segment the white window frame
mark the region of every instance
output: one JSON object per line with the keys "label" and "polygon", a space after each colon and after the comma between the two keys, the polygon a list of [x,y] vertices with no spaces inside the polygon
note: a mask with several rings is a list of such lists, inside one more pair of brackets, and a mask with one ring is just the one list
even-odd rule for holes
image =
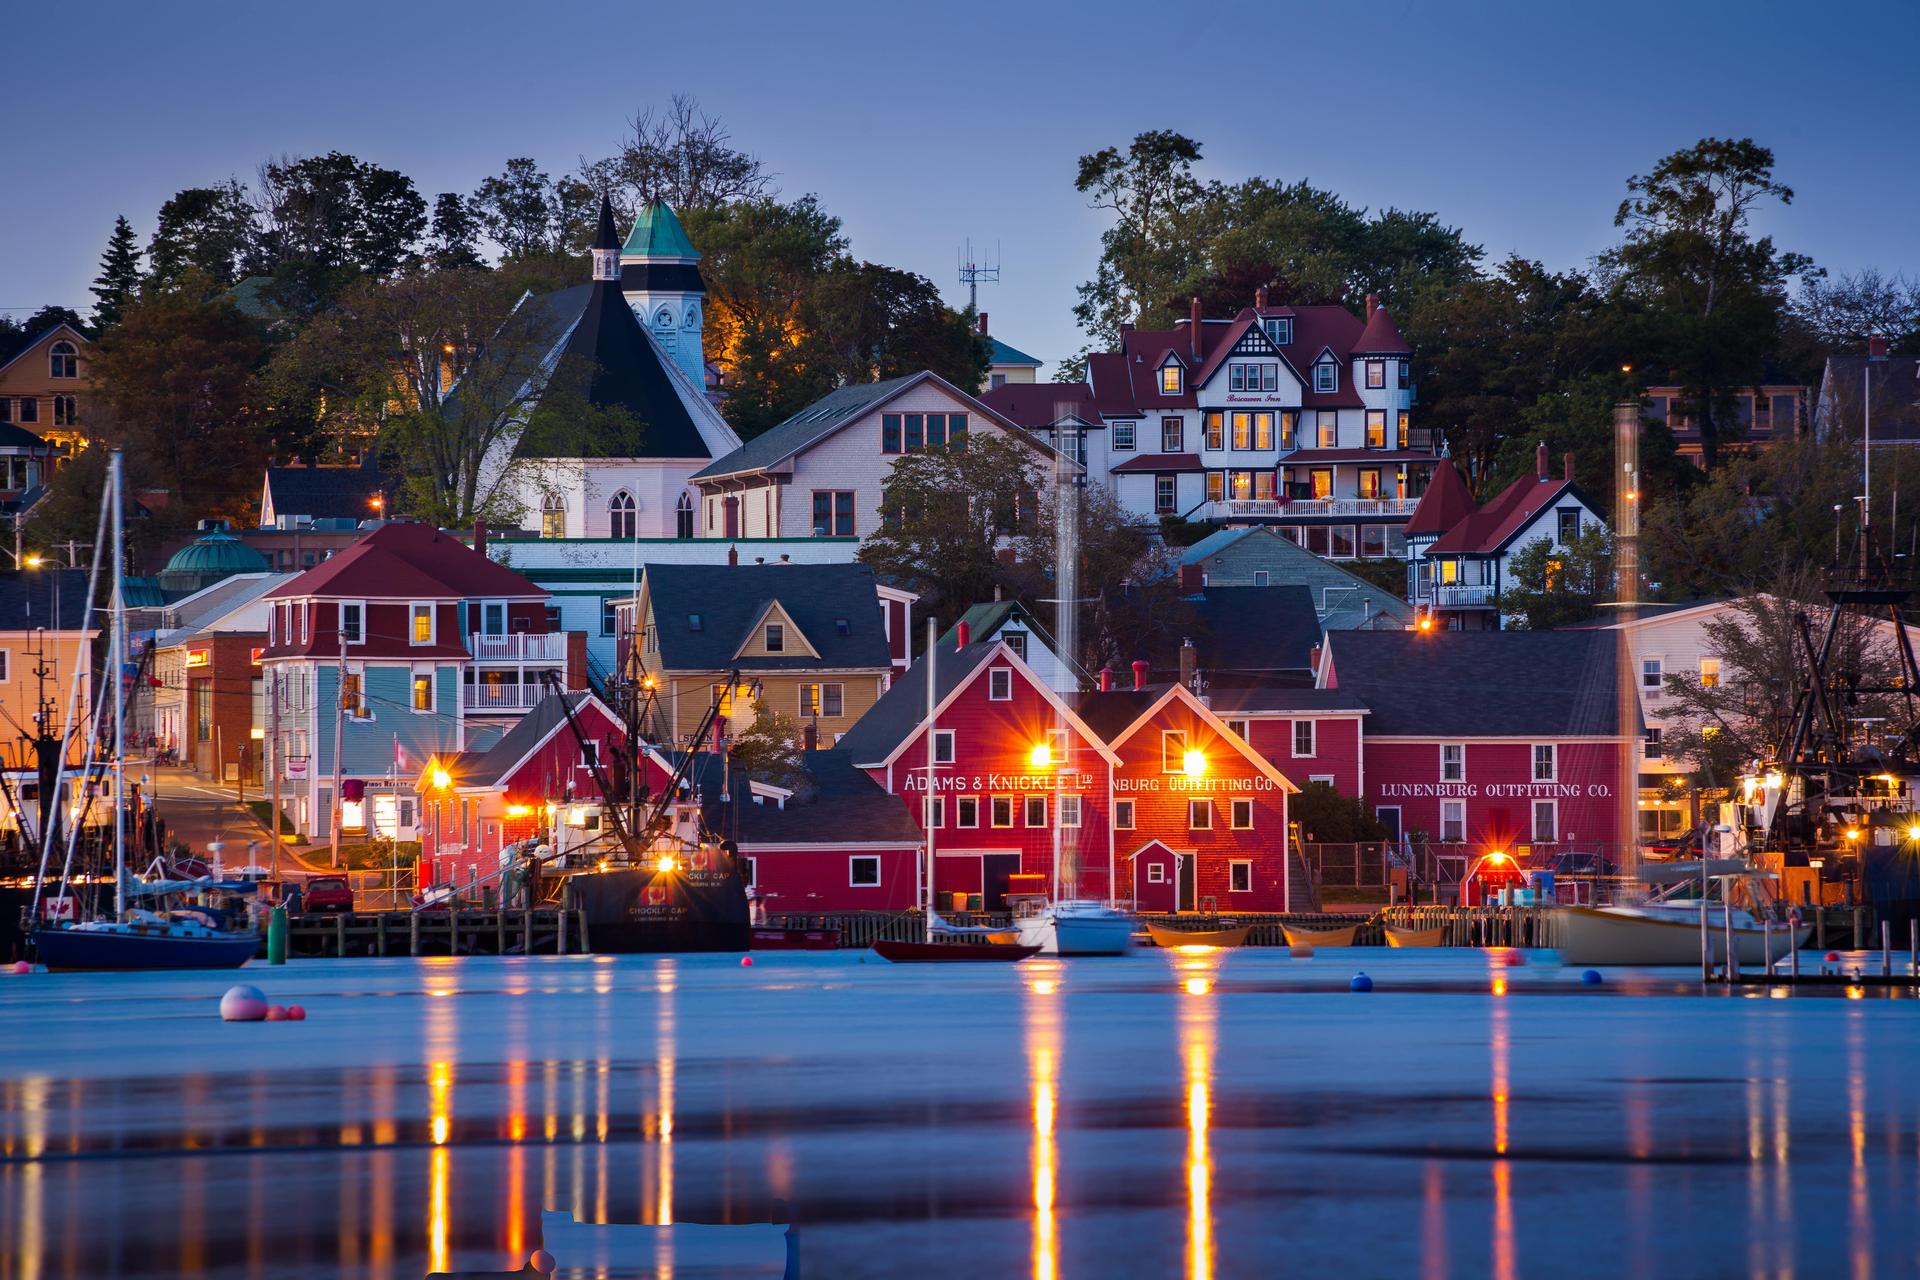
{"label": "white window frame", "polygon": [[[433,715],[437,709],[437,691],[436,670],[433,666],[409,668],[408,705],[416,715]],[[417,705],[416,684],[423,676],[426,680],[427,704],[424,708]]]}
{"label": "white window frame", "polygon": [[[1533,843],[1559,843],[1558,799],[1535,799],[1530,806],[1530,833]],[[1539,835],[1542,806],[1546,806],[1552,817],[1551,827],[1547,836],[1543,838]]]}
{"label": "white window frame", "polygon": [[1002,702],[1010,701],[1012,697],[1012,671],[1011,667],[998,666],[989,668],[988,677],[988,701]]}
{"label": "white window frame", "polygon": [[[410,646],[431,647],[436,643],[437,629],[437,605],[433,602],[410,601],[408,608],[408,641]],[[418,611],[424,608],[427,612],[427,617],[429,622],[428,637],[425,641],[418,640],[416,623],[418,618]]]}
{"label": "white window frame", "polygon": [[[1183,774],[1185,767],[1185,754],[1188,748],[1188,736],[1185,730],[1175,729],[1162,729],[1161,734],[1161,750],[1162,762],[1161,771],[1163,775]],[[1167,744],[1170,737],[1179,739],[1180,745],[1170,768],[1167,753]]]}
{"label": "white window frame", "polygon": [[[1439,748],[1439,782],[1465,782],[1466,776],[1465,743],[1440,743]],[[1458,772],[1457,776],[1449,776],[1449,759],[1448,754],[1451,749],[1459,753],[1457,762]]]}
{"label": "white window frame", "polygon": [[[484,636],[504,636],[510,632],[510,615],[507,603],[502,600],[487,600],[480,602],[479,615],[479,633]],[[488,623],[489,613],[497,610],[499,621],[498,630],[490,629]]]}
{"label": "white window frame", "polygon": [[1230,830],[1252,830],[1254,825],[1253,801],[1249,798],[1233,798],[1230,802]]}
{"label": "white window frame", "polygon": [[0,684],[10,681],[10,650],[0,649]]}
{"label": "white window frame", "polygon": [[979,795],[963,795],[956,798],[955,827],[960,828],[978,828],[980,824]]}
{"label": "white window frame", "polygon": [[[849,888],[881,888],[883,875],[883,864],[879,855],[867,854],[849,855]],[[863,882],[856,877],[854,871],[855,866],[862,862],[871,863],[873,868],[873,879],[869,882]]]}
{"label": "white window frame", "polygon": [[1146,882],[1150,884],[1163,884],[1168,883],[1166,872],[1167,868],[1163,863],[1156,861],[1147,863],[1147,871]]}
{"label": "white window frame", "polygon": [[764,625],[763,630],[763,646],[767,653],[786,653],[784,629],[784,623],[771,622]]}
{"label": "white window frame", "polygon": [[[1643,691],[1658,692],[1664,687],[1664,657],[1655,657],[1642,657],[1640,665],[1640,686]],[[1652,679],[1649,684],[1649,675]]]}
{"label": "white window frame", "polygon": [[[1229,860],[1229,892],[1253,892],[1253,861],[1245,859]],[[1235,884],[1236,880],[1244,879],[1244,884]]]}
{"label": "white window frame", "polygon": [[[1023,796],[1022,813],[1024,826],[1030,829],[1046,828],[1048,824],[1048,796],[1028,794]],[[1035,806],[1039,806],[1039,821],[1034,821]]]}
{"label": "white window frame", "polygon": [[[989,797],[989,829],[1011,829],[1015,827],[1014,817],[1016,816],[1015,803],[1016,797],[1010,794],[996,794]],[[999,820],[999,810],[1003,803],[1005,807],[1007,820],[1003,822]]]}
{"label": "white window frame", "polygon": [[1061,828],[1079,828],[1082,824],[1082,797],[1074,794],[1064,794],[1059,797],[1056,807],[1056,820]]}
{"label": "white window frame", "polygon": [[[367,643],[366,606],[365,601],[342,601],[338,603],[339,615],[337,631],[343,645],[363,645]],[[356,622],[356,638],[350,640],[346,639],[345,622],[348,610],[354,611]]]}
{"label": "white window frame", "polygon": [[1702,688],[1716,688],[1720,686],[1722,675],[1722,664],[1719,656],[1702,656],[1699,660],[1699,683]]}
{"label": "white window frame", "polygon": [[[1170,359],[1159,368],[1156,386],[1159,393],[1163,396],[1176,396],[1182,394],[1184,389],[1184,366],[1176,360]],[[1172,376],[1170,389],[1168,375],[1170,371]]]}
{"label": "white window frame", "polygon": [[[1464,842],[1466,835],[1466,805],[1464,799],[1441,799],[1440,806],[1439,837],[1442,842]],[[1457,823],[1458,835],[1449,840],[1448,834],[1450,814],[1457,814]]]}
{"label": "white window frame", "polygon": [[1115,801],[1113,807],[1113,826],[1115,830],[1135,830],[1135,802],[1130,799]]}
{"label": "white window frame", "polygon": [[954,764],[956,757],[956,742],[954,730],[935,730],[933,734],[933,760],[934,764]]}
{"label": "white window frame", "polygon": [[[1557,781],[1557,744],[1547,743],[1536,743],[1531,746],[1531,782],[1550,782]],[[1544,760],[1547,770],[1543,775],[1541,771],[1543,750],[1546,754]]]}
{"label": "white window frame", "polygon": [[1224,720],[1224,722],[1228,730],[1246,743],[1251,744],[1251,720],[1244,718]]}
{"label": "white window frame", "polygon": [[[1213,817],[1211,800],[1202,798],[1188,798],[1188,830],[1213,830]],[[1203,814],[1206,820],[1201,824],[1194,820]]]}
{"label": "white window frame", "polygon": [[[1291,722],[1290,745],[1291,758],[1302,759],[1317,758],[1317,723],[1311,719],[1296,719]],[[1306,731],[1306,750],[1301,750],[1301,731],[1303,727]]]}
{"label": "white window frame", "polygon": [[1333,394],[1338,392],[1338,366],[1336,362],[1329,360],[1315,362],[1313,375],[1314,379],[1314,389],[1317,394]]}
{"label": "white window frame", "polygon": [[311,601],[302,601],[296,607],[299,613],[300,644],[310,644],[311,630],[311,621],[313,606]]}
{"label": "white window frame", "polygon": [[945,828],[946,823],[945,795],[930,795],[923,798],[923,829]]}
{"label": "white window frame", "polygon": [[1269,586],[1271,580],[1270,571],[1266,570],[1255,570],[1252,575],[1253,579],[1252,585],[1259,587],[1264,587]]}
{"label": "white window frame", "polygon": [[1134,451],[1137,446],[1137,424],[1132,421],[1117,421],[1112,423],[1111,440],[1112,451]]}

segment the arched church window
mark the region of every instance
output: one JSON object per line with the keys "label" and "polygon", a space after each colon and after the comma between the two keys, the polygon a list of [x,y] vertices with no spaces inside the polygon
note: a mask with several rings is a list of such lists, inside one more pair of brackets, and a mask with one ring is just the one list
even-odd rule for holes
{"label": "arched church window", "polygon": [[635,500],[627,491],[623,490],[613,495],[609,503],[611,537],[631,540],[636,536],[637,516]]}
{"label": "arched church window", "polygon": [[566,506],[564,498],[556,493],[549,493],[544,499],[542,509],[541,534],[542,538],[562,538],[566,536]]}
{"label": "arched church window", "polygon": [[689,306],[686,311],[685,316],[685,327],[689,329],[695,329],[699,327],[699,318],[697,306]]}
{"label": "arched church window", "polygon": [[691,539],[694,535],[694,504],[691,494],[684,492],[679,497],[676,507],[676,536],[681,539]]}

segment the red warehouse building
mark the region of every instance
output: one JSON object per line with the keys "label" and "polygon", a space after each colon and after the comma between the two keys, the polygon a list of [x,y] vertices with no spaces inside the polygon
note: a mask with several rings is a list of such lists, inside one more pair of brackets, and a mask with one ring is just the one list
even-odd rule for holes
{"label": "red warehouse building", "polygon": [[[1621,829],[1623,748],[1617,701],[1617,634],[1610,631],[1522,632],[1354,632],[1331,633],[1323,650],[1319,679],[1323,688],[1339,690],[1366,708],[1361,795],[1384,823],[1400,832],[1464,846],[1466,854],[1525,847],[1590,851],[1632,836]],[[1638,738],[1638,706],[1627,730]]]}
{"label": "red warehouse building", "polygon": [[1110,827],[1110,769],[1118,760],[1065,701],[1002,641],[973,642],[963,626],[953,647],[943,646],[935,657],[931,766],[928,737],[928,659],[923,656],[842,739],[841,746],[887,792],[899,798],[932,837],[935,894],[981,894],[988,910],[1000,909],[1015,875],[1042,877],[1055,897],[1107,898],[1114,851]]}
{"label": "red warehouse building", "polygon": [[1358,797],[1364,792],[1363,741],[1367,710],[1352,693],[1342,689],[1224,688],[1212,687],[1206,700],[1210,711],[1297,785],[1324,782],[1347,796]]}
{"label": "red warehouse building", "polygon": [[1112,774],[1112,835],[1121,863],[1120,898],[1132,898],[1144,911],[1284,911],[1288,909],[1287,796],[1299,788],[1183,685],[1160,689],[1082,695],[1079,707],[1118,758]]}

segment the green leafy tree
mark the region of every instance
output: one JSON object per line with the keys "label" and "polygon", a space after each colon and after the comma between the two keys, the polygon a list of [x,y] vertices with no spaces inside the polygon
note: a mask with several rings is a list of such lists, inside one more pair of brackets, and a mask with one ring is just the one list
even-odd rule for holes
{"label": "green leafy tree", "polygon": [[190,272],[170,288],[149,287],[93,349],[91,363],[95,400],[106,412],[100,436],[125,448],[137,474],[168,491],[167,517],[184,522],[200,515],[242,520],[249,512],[272,441],[271,425],[258,373],[267,346],[262,334],[206,277]]}
{"label": "green leafy tree", "polygon": [[1173,219],[1199,196],[1199,185],[1192,175],[1192,166],[1201,159],[1200,144],[1174,131],[1154,130],[1137,134],[1124,153],[1113,146],[1080,157],[1074,184],[1094,208],[1110,211],[1115,221],[1103,234],[1100,264],[1094,279],[1082,285],[1073,314],[1100,350],[1117,345],[1121,324],[1133,321],[1145,307],[1162,302],[1185,266],[1166,236]]}
{"label": "green leafy tree", "polygon": [[244,186],[231,180],[215,187],[183,189],[167,201],[159,211],[157,228],[148,250],[149,268],[153,281],[168,287],[190,271],[196,271],[219,287],[229,287],[244,275],[267,266],[262,256],[257,218]]}
{"label": "green leafy tree", "polygon": [[967,437],[963,448],[937,448],[898,457],[882,489],[880,526],[863,542],[858,557],[878,572],[920,594],[922,606],[945,627],[976,602],[992,599],[995,586],[1017,590],[1023,582],[1012,553],[1012,540],[1022,532],[1021,521],[1036,519],[1043,475],[1040,456],[1032,445],[984,432]]}
{"label": "green leafy tree", "polygon": [[727,748],[735,764],[746,771],[750,777],[798,792],[805,790],[808,779],[803,756],[803,725],[797,718],[772,710],[764,700],[756,698],[753,703],[754,719],[750,726],[733,737]]}
{"label": "green leafy tree", "polygon": [[448,192],[437,195],[432,214],[431,229],[425,255],[428,264],[438,269],[447,270],[481,267],[485,264],[478,247],[482,229],[479,219],[466,199],[457,193]]}
{"label": "green leafy tree", "polygon": [[847,383],[874,381],[929,369],[968,391],[984,383],[991,349],[969,315],[947,308],[936,286],[922,275],[878,265],[841,258],[815,280],[807,298],[802,324],[808,336],[804,358],[809,399]]}
{"label": "green leafy tree", "polygon": [[1719,461],[1721,442],[1736,434],[1729,410],[1732,390],[1764,382],[1768,360],[1780,346],[1789,279],[1810,269],[1807,258],[1778,250],[1770,237],[1753,235],[1753,212],[1769,203],[1790,204],[1794,191],[1773,177],[1774,153],[1750,140],[1707,139],[1662,159],[1649,174],[1632,176],[1614,223],[1627,229],[1624,243],[1600,257],[1616,291],[1645,305],[1652,326],[1650,354],[1658,360],[1640,363],[1648,373],[1661,373],[1683,388],[1681,409],[1699,424],[1703,465],[1710,471]]}
{"label": "green leafy tree", "polygon": [[529,157],[509,159],[502,173],[483,180],[468,204],[483,230],[507,258],[566,253],[584,246],[591,237],[599,193],[579,178],[565,177],[555,181]]}
{"label": "green leafy tree", "polygon": [[1598,614],[1598,605],[1613,593],[1613,537],[1604,525],[1586,523],[1570,545],[1559,547],[1545,536],[1519,547],[1510,558],[1508,572],[1515,584],[1495,600],[1511,629],[1542,630],[1589,621]]}
{"label": "green leafy tree", "polygon": [[96,300],[93,316],[94,328],[103,331],[118,322],[123,311],[138,290],[142,279],[140,264],[141,253],[136,236],[126,218],[118,216],[101,261],[101,270],[91,288]]}
{"label": "green leafy tree", "polygon": [[1339,844],[1386,840],[1391,834],[1359,798],[1346,796],[1326,782],[1307,782],[1288,802],[1288,819],[1299,824],[1303,841],[1312,843]]}
{"label": "green leafy tree", "polygon": [[407,175],[331,150],[326,155],[270,161],[261,167],[261,202],[264,225],[263,246],[276,265],[299,263],[320,272],[363,272],[384,278],[417,260],[417,245],[427,226],[426,205]]}

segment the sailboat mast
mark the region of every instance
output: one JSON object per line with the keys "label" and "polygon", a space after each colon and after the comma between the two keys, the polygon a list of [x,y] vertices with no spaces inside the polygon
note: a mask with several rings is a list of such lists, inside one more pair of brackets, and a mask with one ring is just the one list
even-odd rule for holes
{"label": "sailboat mast", "polygon": [[125,704],[121,692],[121,676],[125,660],[123,451],[116,449],[110,455],[110,474],[113,574],[111,627],[107,676],[114,716],[114,783],[113,792],[116,920],[125,918]]}
{"label": "sailboat mast", "polygon": [[933,807],[930,802],[934,790],[935,766],[934,734],[937,693],[935,676],[938,635],[935,618],[930,615],[927,620],[926,674],[927,679],[926,754],[926,788],[922,798],[922,821],[926,836],[924,844],[926,860],[925,879],[925,941],[931,942],[933,936],[935,844],[936,832],[931,817]]}

